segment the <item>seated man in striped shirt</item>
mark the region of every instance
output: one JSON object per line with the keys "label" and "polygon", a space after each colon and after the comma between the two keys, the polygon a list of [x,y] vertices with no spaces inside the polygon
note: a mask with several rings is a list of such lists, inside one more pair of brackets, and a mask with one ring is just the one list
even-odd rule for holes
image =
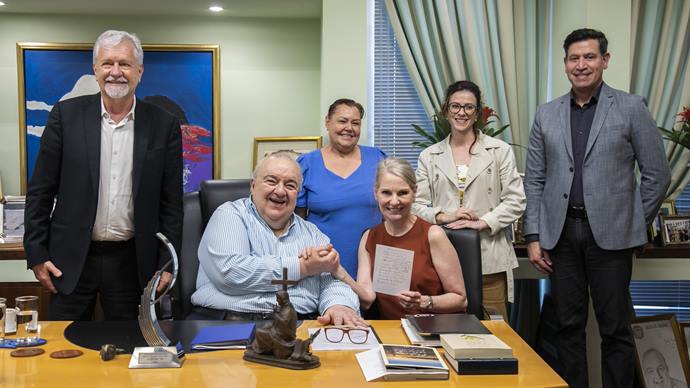
{"label": "seated man in striped shirt", "polygon": [[283,268],[287,268],[287,280],[300,281],[287,289],[299,319],[314,319],[317,315],[321,324],[365,326],[366,322],[359,316],[359,299],[348,285],[335,279],[330,273],[339,263],[339,254],[329,243],[329,238],[318,230],[316,226],[293,214],[302,179],[299,165],[285,152],[277,152],[262,160],[254,171],[250,197],[223,204],[213,214],[202,237],[198,252],[200,263],[196,290],[192,297],[193,311],[187,319],[263,320],[270,319],[276,302],[276,294],[282,286],[271,282],[282,278]]}

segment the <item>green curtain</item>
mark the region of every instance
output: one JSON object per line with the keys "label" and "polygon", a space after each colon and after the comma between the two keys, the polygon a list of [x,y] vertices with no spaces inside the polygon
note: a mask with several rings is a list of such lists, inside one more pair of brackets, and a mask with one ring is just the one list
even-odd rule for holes
{"label": "green curtain", "polygon": [[[690,106],[690,0],[632,0],[632,35],[631,49],[632,57],[631,92],[646,97],[651,112],[659,126],[670,129],[677,120],[676,114],[685,106]],[[688,166],[690,159],[690,151],[666,141],[666,151],[672,174],[672,181],[666,196],[675,199],[690,181],[690,170]]]}
{"label": "green curtain", "polygon": [[[478,84],[482,90],[484,103],[494,109],[500,117],[498,126],[510,123],[510,129],[503,134],[503,139],[526,147],[532,118],[538,105],[546,101],[549,21],[549,0],[508,0],[384,0],[403,57],[426,111],[430,115],[439,110],[447,86],[454,81],[468,79]],[[526,148],[514,147],[519,167],[523,171]]]}

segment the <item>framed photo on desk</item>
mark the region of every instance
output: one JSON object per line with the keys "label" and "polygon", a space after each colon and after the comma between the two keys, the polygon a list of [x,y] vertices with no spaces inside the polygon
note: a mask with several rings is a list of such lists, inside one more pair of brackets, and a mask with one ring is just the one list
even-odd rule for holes
{"label": "framed photo on desk", "polygon": [[24,201],[20,202],[8,202],[0,205],[0,237],[3,243],[20,242],[23,240],[24,230]]}
{"label": "framed photo on desk", "polygon": [[661,206],[657,215],[654,219],[651,225],[648,226],[648,235],[649,241],[656,245],[667,245],[664,241],[662,233],[662,223],[661,218],[664,217],[677,216],[677,210],[675,204],[675,200],[667,199],[662,202]]}
{"label": "framed photo on desk", "polygon": [[662,240],[662,245],[667,246],[671,245],[690,246],[690,216],[666,216],[662,214],[660,216],[660,224]]}

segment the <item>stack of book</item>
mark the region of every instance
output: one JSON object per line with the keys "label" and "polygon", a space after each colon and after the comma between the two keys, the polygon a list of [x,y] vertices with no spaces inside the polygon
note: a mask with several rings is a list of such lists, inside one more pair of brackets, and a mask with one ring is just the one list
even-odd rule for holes
{"label": "stack of book", "polygon": [[425,346],[441,347],[440,334],[462,333],[467,334],[490,334],[490,331],[473,315],[469,314],[418,314],[416,315],[409,315],[405,318],[401,318],[401,325],[411,344]]}
{"label": "stack of book", "polygon": [[357,354],[356,357],[367,381],[434,380],[444,380],[449,378],[449,371],[437,350],[431,347],[383,344],[373,349]]}
{"label": "stack of book", "polygon": [[459,374],[473,375],[494,374],[518,374],[518,360],[514,358],[512,350],[509,346],[492,334],[441,334],[440,338],[446,360],[451,367]]}

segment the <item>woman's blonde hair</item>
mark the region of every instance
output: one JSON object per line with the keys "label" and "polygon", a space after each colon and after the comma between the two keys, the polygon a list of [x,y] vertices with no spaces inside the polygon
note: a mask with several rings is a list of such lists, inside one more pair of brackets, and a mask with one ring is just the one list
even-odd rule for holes
{"label": "woman's blonde hair", "polygon": [[408,184],[413,191],[416,191],[417,187],[415,173],[411,165],[404,159],[393,157],[388,157],[378,163],[375,181],[375,190],[380,186],[380,181],[383,176],[388,173],[400,178]]}

